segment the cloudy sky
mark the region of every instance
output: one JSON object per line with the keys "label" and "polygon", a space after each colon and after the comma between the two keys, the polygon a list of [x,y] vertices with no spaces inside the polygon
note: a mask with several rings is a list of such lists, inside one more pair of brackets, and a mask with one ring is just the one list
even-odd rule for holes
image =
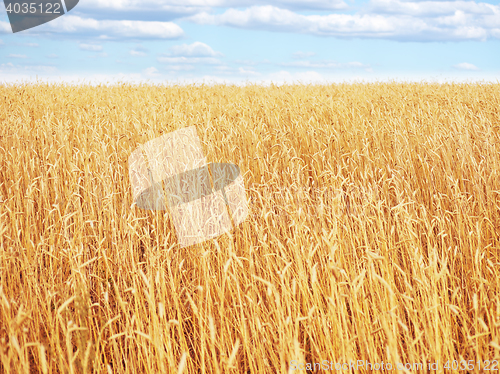
{"label": "cloudy sky", "polygon": [[145,81],[156,82],[258,82],[314,82],[410,80],[443,81],[500,81],[500,1],[324,0],[156,0],[80,0],[79,4],[67,14],[43,25],[13,34],[4,5],[0,5],[0,82],[39,80],[83,82]]}

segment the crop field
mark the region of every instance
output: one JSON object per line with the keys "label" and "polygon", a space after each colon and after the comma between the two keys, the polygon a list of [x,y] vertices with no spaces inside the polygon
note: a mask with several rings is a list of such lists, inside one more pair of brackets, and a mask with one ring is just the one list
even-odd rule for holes
{"label": "crop field", "polygon": [[[480,83],[447,84],[394,82],[271,86],[190,85],[168,86],[118,84],[105,86],[32,84],[0,85],[0,373],[174,373],[439,372],[474,373],[500,371],[500,84]],[[128,165],[129,155],[142,143],[187,126],[195,126],[208,162],[232,163],[240,166],[251,214],[233,232],[181,249],[168,211],[141,210],[133,201]]]}

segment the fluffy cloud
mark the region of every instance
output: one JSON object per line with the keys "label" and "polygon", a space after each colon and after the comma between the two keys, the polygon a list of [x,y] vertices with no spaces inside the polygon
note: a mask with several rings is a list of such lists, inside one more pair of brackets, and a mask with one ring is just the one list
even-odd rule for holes
{"label": "fluffy cloud", "polygon": [[174,56],[197,57],[213,57],[221,54],[216,52],[212,48],[204,43],[200,42],[195,42],[189,45],[187,44],[177,45],[170,48],[170,54]]}
{"label": "fluffy cloud", "polygon": [[185,57],[181,56],[179,57],[158,57],[158,61],[163,63],[172,64],[219,64],[220,62],[221,61],[215,58],[199,57]]}
{"label": "fluffy cloud", "polygon": [[9,23],[7,22],[0,21],[0,34],[10,34],[12,33],[12,29]]}
{"label": "fluffy cloud", "polygon": [[27,56],[22,54],[9,54],[8,57],[13,58],[27,58]]}
{"label": "fluffy cloud", "polygon": [[464,62],[462,63],[461,63],[454,65],[454,68],[461,70],[463,70],[476,71],[480,69],[474,65],[469,63]]}
{"label": "fluffy cloud", "polygon": [[164,22],[194,15],[201,12],[211,12],[218,9],[229,8],[243,8],[258,5],[271,5],[286,9],[302,11],[327,10],[338,10],[347,9],[348,7],[344,0],[276,0],[272,1],[260,0],[162,0],[155,1],[151,0],[115,0],[111,1],[97,0],[87,0],[78,4],[77,12],[83,13],[90,18],[108,20],[136,20],[159,21]]}
{"label": "fluffy cloud", "polygon": [[[348,8],[344,0],[160,0],[87,0],[78,4],[75,12],[38,27],[34,31],[26,30],[28,34],[58,33],[73,36],[98,37],[104,39],[175,39],[184,36],[183,30],[177,24],[165,21],[180,18],[200,24],[218,25],[241,28],[307,34],[343,38],[385,39],[403,41],[451,41],[500,39],[500,5],[471,1],[370,0],[357,14],[334,12]],[[182,46],[187,51],[180,51],[178,55],[186,57],[215,57],[211,48],[197,41],[198,45]],[[0,33],[11,33],[10,24],[0,21]],[[302,10],[329,10],[330,14],[303,14]],[[131,55],[141,55],[141,50],[132,50]],[[221,15],[215,12],[215,8],[224,9]],[[296,55],[296,59],[310,57],[305,55]]]}
{"label": "fluffy cloud", "polygon": [[266,4],[275,4],[281,7],[290,9],[309,10],[340,10],[348,8],[347,4],[341,0],[337,1],[311,0],[280,0],[272,2],[252,2],[251,6],[257,3]]}
{"label": "fluffy cloud", "polygon": [[458,12],[470,15],[493,15],[498,14],[499,8],[493,5],[485,3],[477,3],[473,1],[431,1],[411,2],[396,0],[371,0],[369,8],[370,13],[408,15],[422,17],[432,17],[449,15],[453,15]]}
{"label": "fluffy cloud", "polygon": [[89,44],[82,43],[78,45],[81,50],[90,51],[102,51],[103,47],[101,45]]}
{"label": "fluffy cloud", "polygon": [[283,66],[296,67],[302,68],[323,69],[335,69],[356,68],[360,68],[369,69],[371,66],[358,62],[340,63],[333,61],[320,61],[316,62],[310,61],[296,61],[284,63],[280,64]]}
{"label": "fluffy cloud", "polygon": [[146,76],[158,76],[159,74],[159,70],[154,67],[151,67],[144,69],[143,72]]}
{"label": "fluffy cloud", "polygon": [[88,0],[78,6],[82,9],[88,10],[93,9],[109,9],[117,11],[142,11],[153,10],[157,12],[168,12],[182,14],[186,14],[200,11],[200,8],[207,10],[211,8],[232,7],[246,7],[254,5],[274,5],[290,9],[313,10],[332,10],[345,9],[347,6],[343,0],[277,0],[273,1],[265,0],[115,0],[111,1],[99,0]]}
{"label": "fluffy cloud", "polygon": [[68,36],[98,37],[102,39],[121,39],[125,38],[136,39],[177,39],[184,35],[183,31],[177,24],[170,22],[158,22],[136,21],[123,20],[119,21],[113,20],[98,20],[90,18],[85,18],[69,14],[42,25],[34,29],[25,31],[25,33],[50,34],[58,34]]}
{"label": "fluffy cloud", "polygon": [[191,44],[187,44],[177,45],[170,48],[168,53],[162,55],[157,58],[158,62],[170,65],[167,67],[172,70],[193,70],[195,65],[220,65],[221,61],[215,57],[223,54],[215,51],[208,45],[200,42],[195,42]]}
{"label": "fluffy cloud", "polygon": [[146,56],[146,53],[141,51],[134,50],[130,50],[129,54],[130,53],[133,56]]}
{"label": "fluffy cloud", "polygon": [[128,52],[133,56],[146,56],[148,51],[147,49],[140,45],[138,45],[133,49]]}
{"label": "fluffy cloud", "polygon": [[[395,40],[422,41],[483,40],[492,37],[498,38],[500,34],[500,7],[484,3],[478,4],[471,2],[450,2],[450,4],[458,3],[459,10],[445,2],[404,3],[398,0],[377,0],[371,11],[354,14],[304,15],[272,6],[254,6],[244,10],[230,9],[219,15],[203,12],[188,18],[195,23],[219,25],[251,29],[263,29],[271,31],[290,32],[346,38],[358,37],[363,38],[378,38]],[[380,7],[385,7],[383,13]]]}
{"label": "fluffy cloud", "polygon": [[272,6],[254,6],[244,10],[230,9],[219,15],[214,15],[203,12],[189,18],[192,21],[201,24],[211,24],[245,28],[268,29],[278,31],[297,31],[304,30],[309,22],[307,16],[303,16],[288,10],[279,8]]}
{"label": "fluffy cloud", "polygon": [[239,67],[238,69],[238,73],[241,74],[248,76],[257,76],[261,75],[260,73],[253,70],[244,69],[243,67]]}
{"label": "fluffy cloud", "polygon": [[79,13],[82,13],[91,18],[101,20],[142,20],[163,22],[170,21],[195,14],[201,11],[209,11],[211,7],[168,6],[162,5],[161,2],[157,2],[147,1],[138,3],[134,2],[128,2],[112,1],[108,2],[100,1],[80,1],[77,9]]}

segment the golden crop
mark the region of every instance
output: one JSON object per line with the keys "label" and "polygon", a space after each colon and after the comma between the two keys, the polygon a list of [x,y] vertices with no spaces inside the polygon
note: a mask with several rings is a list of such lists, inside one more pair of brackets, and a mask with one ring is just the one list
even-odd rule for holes
{"label": "golden crop", "polygon": [[[474,360],[474,372],[480,372],[477,362],[500,360],[500,84],[396,83],[264,86],[174,86],[122,85],[108,86],[25,84],[0,86],[0,373],[285,373],[297,363],[364,361],[397,364],[438,362],[442,370],[447,360]],[[240,165],[252,214],[234,232],[196,246],[179,249],[168,212],[143,211],[133,205],[127,163],[129,154],[140,144],[171,131],[195,124],[209,162],[227,162]],[[371,372],[370,367],[362,367],[356,372]]]}

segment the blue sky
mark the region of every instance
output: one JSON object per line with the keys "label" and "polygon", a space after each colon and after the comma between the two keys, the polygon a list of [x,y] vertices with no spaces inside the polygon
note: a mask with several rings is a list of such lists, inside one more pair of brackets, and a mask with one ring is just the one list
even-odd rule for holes
{"label": "blue sky", "polygon": [[123,81],[160,83],[165,82],[182,83],[235,82],[277,83],[290,82],[317,83],[353,81],[500,81],[500,3],[495,1],[329,0],[280,0],[276,1],[222,0],[141,0],[80,0],[79,4],[67,14],[43,25],[13,35],[4,6],[0,4],[0,82],[17,82],[34,80],[101,83]]}

